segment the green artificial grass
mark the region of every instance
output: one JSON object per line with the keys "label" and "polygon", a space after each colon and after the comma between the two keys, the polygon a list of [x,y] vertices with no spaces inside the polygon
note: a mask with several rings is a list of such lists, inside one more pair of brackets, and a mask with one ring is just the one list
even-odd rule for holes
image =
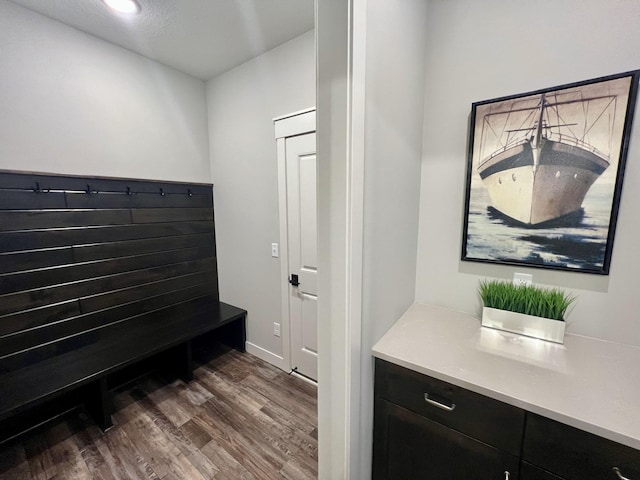
{"label": "green artificial grass", "polygon": [[547,289],[535,286],[517,286],[510,282],[497,280],[485,280],[480,282],[479,292],[485,307],[510,311],[562,321],[569,306],[576,300],[575,296],[565,293],[558,289]]}

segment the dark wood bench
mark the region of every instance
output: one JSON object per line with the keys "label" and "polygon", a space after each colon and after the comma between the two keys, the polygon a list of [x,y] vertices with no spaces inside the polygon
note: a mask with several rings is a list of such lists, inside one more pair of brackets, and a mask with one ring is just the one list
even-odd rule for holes
{"label": "dark wood bench", "polygon": [[169,356],[170,362],[186,382],[192,379],[192,341],[210,332],[219,333],[218,338],[244,351],[246,311],[219,301],[211,185],[100,178],[88,178],[7,172],[0,172],[0,425],[5,437],[26,427],[33,411],[49,412],[46,406],[61,398],[84,402],[88,410],[103,429],[111,427],[110,391],[127,378],[122,372],[146,361],[152,365]]}

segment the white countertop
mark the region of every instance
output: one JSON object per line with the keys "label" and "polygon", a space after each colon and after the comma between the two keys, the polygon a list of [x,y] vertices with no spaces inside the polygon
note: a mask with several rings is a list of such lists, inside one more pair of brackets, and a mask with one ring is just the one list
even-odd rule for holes
{"label": "white countertop", "polygon": [[557,344],[481,327],[480,320],[469,314],[431,305],[414,303],[373,348],[374,357],[379,358],[595,434],[640,450],[640,348],[579,336],[566,334],[564,345]]}

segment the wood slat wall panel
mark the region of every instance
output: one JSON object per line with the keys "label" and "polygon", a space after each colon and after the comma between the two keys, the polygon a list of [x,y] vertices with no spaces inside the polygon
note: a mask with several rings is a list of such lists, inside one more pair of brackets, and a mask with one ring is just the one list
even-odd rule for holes
{"label": "wood slat wall panel", "polygon": [[58,228],[115,225],[126,225],[131,223],[131,219],[130,210],[124,209],[106,209],[104,210],[82,210],[78,211],[70,210],[53,210],[49,211],[29,210],[0,211],[0,231],[8,231]]}
{"label": "wood slat wall panel", "polygon": [[199,194],[206,195],[211,193],[211,184],[186,184],[179,182],[148,181],[144,180],[98,177],[91,177],[69,176],[20,172],[5,172],[0,172],[0,189],[12,189],[32,191],[38,182],[42,190],[72,191],[84,192],[89,184],[92,189],[101,192],[126,192],[128,186],[132,192],[158,193],[161,187],[166,193],[187,194],[189,189],[194,195]]}
{"label": "wood slat wall panel", "polygon": [[0,296],[0,316],[28,309],[99,293],[128,287],[142,283],[147,283],[184,275],[195,272],[215,269],[216,260],[213,256],[204,259],[141,270],[92,279],[84,280],[68,284],[18,292]]}
{"label": "wood slat wall panel", "polygon": [[212,208],[150,208],[146,209],[131,209],[133,223],[152,223],[175,222],[200,221],[213,221],[213,212]]}
{"label": "wood slat wall panel", "polygon": [[66,302],[61,303],[24,311],[6,316],[0,317],[0,337],[23,330],[34,328],[42,325],[72,317],[80,314],[80,305],[78,300],[74,299]]}
{"label": "wood slat wall panel", "polygon": [[205,234],[187,235],[168,237],[153,238],[141,240],[135,240],[78,246],[73,247],[73,256],[77,262],[81,262],[120,257],[141,254],[181,249],[193,247],[204,247],[208,246],[212,248],[213,256],[215,256],[215,240],[212,233],[203,233]]}
{"label": "wood slat wall panel", "polygon": [[107,308],[113,305],[128,303],[137,300],[187,288],[204,285],[201,289],[203,295],[211,295],[216,293],[216,287],[214,283],[216,274],[216,269],[178,277],[173,277],[169,279],[135,286],[127,288],[91,296],[80,299],[81,311],[85,313]]}
{"label": "wood slat wall panel", "polygon": [[[89,330],[110,325],[155,310],[197,298],[211,295],[209,284],[201,284],[178,290],[167,291],[162,294],[139,299],[125,304],[112,303],[109,308],[88,313],[79,314],[51,324],[16,335],[0,337],[0,359],[18,352],[22,352],[30,348],[38,348],[42,345],[56,340],[85,332]],[[42,354],[37,361],[42,361],[48,354],[46,349],[41,349]],[[21,367],[27,366],[23,363]]]}
{"label": "wood slat wall panel", "polygon": [[[43,326],[81,315],[81,313],[90,313],[102,309],[107,309],[115,304],[112,298],[105,299],[105,297],[116,296],[123,292],[128,292],[128,289],[86,298],[79,300],[72,300],[61,303],[19,312],[0,317],[0,338],[18,332]],[[168,305],[200,296],[216,295],[216,269],[168,280],[134,287],[127,301],[130,302],[139,300],[144,309],[137,312],[160,308],[163,301]],[[107,311],[106,316],[111,315]]]}
{"label": "wood slat wall panel", "polygon": [[42,231],[0,233],[0,252],[13,252],[76,245],[81,245],[162,237],[208,233],[212,233],[212,221],[207,221],[166,223],[146,225],[142,224],[134,225],[97,227],[58,229]]}
{"label": "wood slat wall panel", "polygon": [[152,268],[164,265],[191,261],[207,257],[213,257],[213,246],[208,246],[172,251],[168,254],[161,252],[79,264],[64,265],[59,267],[42,269],[24,272],[0,275],[0,295],[44,287],[57,285],[126,272]]}
{"label": "wood slat wall panel", "polygon": [[[79,177],[68,177],[53,175],[34,174],[28,173],[21,174],[17,173],[0,172],[0,189],[8,189],[30,191],[34,191],[37,187],[44,192],[59,191],[84,191],[88,183],[92,181],[91,179]],[[119,182],[114,182],[113,187],[121,188]],[[109,188],[102,188],[106,191]],[[102,187],[106,187],[106,182]]]}
{"label": "wood slat wall panel", "polygon": [[71,263],[74,261],[73,251],[71,247],[60,247],[58,248],[41,250],[24,252],[16,252],[0,254],[0,274],[29,270]]}
{"label": "wood slat wall panel", "polygon": [[18,191],[0,190],[0,209],[5,210],[45,209],[64,209],[66,206],[64,193],[60,192],[39,193],[35,193],[31,191]]}
{"label": "wood slat wall panel", "polygon": [[159,195],[159,193],[141,193],[129,195],[122,193],[116,193],[99,195],[88,195],[85,193],[66,193],[66,204],[68,208],[183,208],[210,208],[212,203],[211,194],[207,195],[185,195],[184,193]]}

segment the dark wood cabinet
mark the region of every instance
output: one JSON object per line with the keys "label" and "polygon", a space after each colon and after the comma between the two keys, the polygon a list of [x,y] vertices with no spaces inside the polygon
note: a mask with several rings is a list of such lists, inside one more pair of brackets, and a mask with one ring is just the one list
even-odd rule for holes
{"label": "dark wood cabinet", "polygon": [[[620,480],[624,477],[632,480],[640,479],[640,451],[634,449],[578,429],[532,413],[528,413],[526,423],[522,454],[523,461],[537,466],[566,480]],[[548,477],[529,477],[535,479]]]}
{"label": "dark wood cabinet", "polygon": [[377,441],[374,453],[374,479],[405,480],[414,478],[448,480],[476,478],[481,479],[517,479],[519,458],[445,426],[392,403],[380,399],[376,405],[376,420],[381,426],[377,433]]}
{"label": "dark wood cabinet", "polygon": [[432,479],[436,480],[501,479],[516,480],[640,480],[640,451],[598,436],[489,398],[470,391],[376,358],[374,418],[373,469],[372,479],[380,480]]}
{"label": "dark wood cabinet", "polygon": [[524,425],[524,411],[427,376],[416,373],[381,360],[376,361],[376,385],[373,458],[373,480],[403,480],[415,478],[440,480],[497,479],[518,480],[520,444]]}
{"label": "dark wood cabinet", "polygon": [[539,468],[532,465],[527,462],[523,461],[521,464],[520,476],[520,480],[567,480],[555,475],[551,473]]}

